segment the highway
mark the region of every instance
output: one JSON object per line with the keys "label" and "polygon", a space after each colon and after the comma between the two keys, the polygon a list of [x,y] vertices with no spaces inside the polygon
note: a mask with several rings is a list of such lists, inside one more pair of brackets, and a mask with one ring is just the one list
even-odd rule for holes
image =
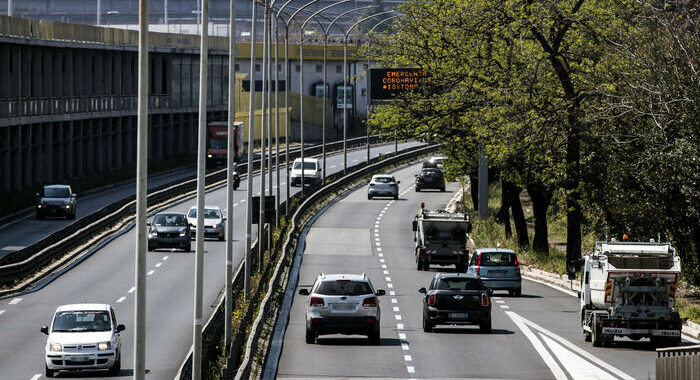
{"label": "highway", "polygon": [[[509,297],[506,292],[495,292],[492,301],[493,334],[481,334],[477,326],[453,327],[440,326],[431,334],[422,331],[422,295],[416,291],[421,287],[428,287],[430,279],[439,271],[434,265],[429,272],[417,271],[413,255],[414,246],[410,224],[422,200],[429,209],[444,208],[459,186],[454,183],[448,184],[446,193],[415,192],[411,185],[420,167],[416,165],[397,171],[395,177],[400,181],[400,200],[381,199],[367,200],[365,187],[358,189],[326,210],[312,226],[307,237],[297,288],[311,286],[319,273],[366,273],[377,289],[386,289],[387,295],[381,298],[381,344],[374,346],[363,336],[328,335],[319,337],[315,345],[306,344],[304,340],[304,314],[306,297],[295,294],[277,373],[278,379],[387,379],[391,378],[456,379],[646,379],[655,377],[655,350],[645,341],[617,340],[613,347],[595,348],[583,340],[578,316],[578,298],[536,282],[523,279],[522,297]],[[443,271],[453,271],[452,267],[442,267]]]}
{"label": "highway", "polygon": [[[108,303],[114,306],[118,323],[124,323],[127,329],[123,333],[122,370],[118,377],[131,376],[133,366],[133,301],[135,230],[131,231],[117,238],[83,262],[39,291],[11,298],[0,300],[0,379],[43,379],[45,335],[40,332],[39,328],[50,323],[55,308],[62,304],[89,302]],[[193,288],[194,253],[166,250],[148,253],[147,300],[147,366],[149,379],[172,379],[189,350],[192,342]],[[204,273],[204,315],[205,321],[211,314],[224,287],[225,242],[207,240],[205,244]],[[235,232],[234,263],[238,264],[242,258],[245,212],[246,181],[241,181],[241,187],[234,193],[235,207],[234,228]],[[206,204],[219,206],[223,210],[226,206],[225,188],[210,191],[206,197]],[[341,153],[327,157],[328,174],[342,170],[343,158]],[[365,160],[366,150],[359,149],[348,151],[348,166]],[[170,211],[185,212],[196,201],[192,198],[166,209]],[[372,156],[393,152],[394,144],[372,148]],[[86,373],[81,378],[105,378],[106,373]],[[281,171],[281,198],[285,197],[285,171]],[[104,196],[102,205],[123,196],[110,197],[108,191]],[[418,143],[401,143],[399,150],[414,146]],[[256,175],[254,193],[258,192],[259,182]],[[41,222],[49,224],[55,221],[46,220]],[[15,225],[21,229],[24,223]],[[296,193],[300,188],[291,188]]]}

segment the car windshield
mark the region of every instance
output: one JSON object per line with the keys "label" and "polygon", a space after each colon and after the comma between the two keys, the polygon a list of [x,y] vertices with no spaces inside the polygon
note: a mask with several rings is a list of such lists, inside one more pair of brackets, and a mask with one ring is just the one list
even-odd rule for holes
{"label": "car windshield", "polygon": [[393,178],[391,177],[376,177],[372,180],[376,183],[393,183],[395,182]]}
{"label": "car windshield", "polygon": [[420,174],[420,176],[426,176],[437,177],[442,176],[442,173],[440,171],[432,170],[425,170],[427,171],[422,171]]}
{"label": "car windshield", "polygon": [[[316,163],[314,162],[305,161],[304,164],[304,169],[307,170],[315,170],[316,168]],[[301,169],[301,161],[295,161],[294,164],[293,169]]]}
{"label": "car windshield", "polygon": [[340,295],[353,296],[371,294],[372,291],[368,283],[363,281],[338,280],[334,281],[323,281],[315,292],[324,295]]}
{"label": "car windshield", "polygon": [[[205,213],[204,215],[205,219],[220,219],[221,217],[221,212],[217,209],[206,209],[205,207]],[[188,217],[193,218],[197,217],[197,212],[196,208],[194,208],[189,211],[188,216]]]}
{"label": "car windshield", "polygon": [[210,148],[215,149],[227,149],[227,140],[211,139],[210,142]]}
{"label": "car windshield", "polygon": [[477,279],[458,277],[447,278],[443,278],[438,281],[437,288],[439,290],[478,290],[482,289],[481,285]]}
{"label": "car windshield", "polygon": [[514,266],[516,261],[516,257],[514,253],[506,252],[481,252],[481,266]]}
{"label": "car windshield", "polygon": [[160,214],[155,217],[153,224],[157,226],[169,226],[167,227],[176,226],[186,226],[186,220],[183,215],[175,214]]}
{"label": "car windshield", "polygon": [[109,331],[111,328],[109,313],[106,311],[67,311],[63,312],[58,312],[55,317],[52,328],[52,332],[86,332]]}
{"label": "car windshield", "polygon": [[47,187],[45,188],[44,189],[44,196],[48,198],[67,198],[71,196],[71,193],[69,188],[53,188]]}

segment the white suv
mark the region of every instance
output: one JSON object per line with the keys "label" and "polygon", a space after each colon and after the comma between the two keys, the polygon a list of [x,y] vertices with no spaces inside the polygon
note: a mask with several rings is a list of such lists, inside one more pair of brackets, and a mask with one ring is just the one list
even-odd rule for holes
{"label": "white suv", "polygon": [[54,377],[59,370],[84,370],[107,369],[113,374],[119,373],[121,366],[121,343],[120,332],[124,330],[125,326],[117,323],[114,311],[109,304],[72,304],[58,307],[52,320],[51,326],[42,326],[41,331],[48,336],[45,348],[45,377]]}
{"label": "white suv", "polygon": [[384,290],[375,290],[371,282],[365,274],[321,274],[317,278],[310,291],[306,289],[300,289],[298,294],[307,296],[306,318],[306,343],[313,344],[319,335],[332,334],[343,334],[350,335],[354,334],[367,335],[371,342],[377,345],[380,341],[380,310],[378,297],[385,294]]}
{"label": "white suv", "polygon": [[[320,160],[315,158],[304,158],[304,168],[303,173],[305,186],[320,183],[322,179],[322,169]],[[293,163],[290,174],[290,185],[295,186],[301,186],[302,166],[302,162],[301,158],[296,158]]]}

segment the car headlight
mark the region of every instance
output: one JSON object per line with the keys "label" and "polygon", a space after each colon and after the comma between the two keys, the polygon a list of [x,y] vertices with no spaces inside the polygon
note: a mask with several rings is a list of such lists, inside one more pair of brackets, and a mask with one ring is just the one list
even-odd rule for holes
{"label": "car headlight", "polygon": [[68,209],[70,208],[70,205],[66,205],[65,208]]}
{"label": "car headlight", "polygon": [[208,158],[212,158],[212,154],[208,154],[207,156]]}
{"label": "car headlight", "polygon": [[42,204],[40,204],[36,207],[41,208],[42,208]]}
{"label": "car headlight", "polygon": [[213,229],[217,229],[221,227],[222,224],[220,223],[215,224],[213,225]]}
{"label": "car headlight", "polygon": [[97,345],[98,350],[102,351],[107,350],[109,350],[111,347],[111,343],[109,342],[102,342]]}
{"label": "car headlight", "polygon": [[55,352],[61,352],[62,350],[62,345],[58,343],[50,343],[50,351]]}

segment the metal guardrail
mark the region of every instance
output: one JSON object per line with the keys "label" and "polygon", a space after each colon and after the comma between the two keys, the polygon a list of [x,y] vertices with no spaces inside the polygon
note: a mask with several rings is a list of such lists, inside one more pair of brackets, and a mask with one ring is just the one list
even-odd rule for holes
{"label": "metal guardrail", "polygon": [[[102,112],[135,110],[137,105],[137,96],[94,96],[72,97],[30,98],[22,98],[6,100],[0,100],[0,118],[52,115],[72,113]],[[169,108],[171,104],[169,95],[151,95],[149,98],[149,107],[152,109]]]}
{"label": "metal guardrail", "polygon": [[[91,239],[107,237],[106,230],[113,227],[125,218],[135,215],[135,196],[133,195],[113,203],[93,213],[82,218],[60,230],[55,232],[35,243],[20,250],[11,253],[0,259],[0,286],[12,285],[18,280],[26,277],[84,244]],[[149,193],[147,201],[149,205],[155,205],[163,203],[175,198],[183,197],[195,190],[196,186],[196,177],[188,180],[181,180],[160,186]],[[207,174],[206,181],[208,190],[226,179],[226,168]],[[348,140],[347,147],[363,146],[366,142],[366,136]],[[305,148],[306,155],[310,156],[320,154],[322,150],[322,144]],[[342,141],[326,144],[327,152],[341,150],[343,145]],[[290,161],[300,156],[300,147],[290,148]],[[246,162],[238,166],[239,173],[243,174],[248,172],[248,166]],[[371,136],[371,143],[379,142],[378,136]],[[259,169],[259,159],[254,162],[253,170]],[[280,163],[284,162],[284,156],[280,156]]]}
{"label": "metal guardrail", "polygon": [[700,379],[700,345],[666,348],[657,349],[656,368],[656,380],[677,380]]}

